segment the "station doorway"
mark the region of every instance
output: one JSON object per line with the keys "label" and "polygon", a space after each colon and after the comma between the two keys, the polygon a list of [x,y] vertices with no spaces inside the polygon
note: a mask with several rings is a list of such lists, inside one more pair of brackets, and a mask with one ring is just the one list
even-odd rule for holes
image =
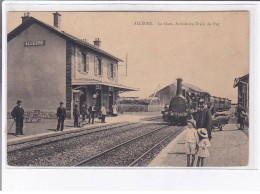
{"label": "station doorway", "polygon": [[[81,94],[80,97],[80,101],[79,108],[81,109],[82,106],[85,101],[86,104],[86,94],[84,93],[85,94]],[[87,108],[87,103],[86,106]]]}

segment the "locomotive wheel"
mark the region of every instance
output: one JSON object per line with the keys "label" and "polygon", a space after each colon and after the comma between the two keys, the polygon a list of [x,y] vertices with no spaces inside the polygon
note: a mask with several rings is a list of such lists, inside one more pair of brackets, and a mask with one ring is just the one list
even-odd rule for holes
{"label": "locomotive wheel", "polygon": [[174,124],[174,120],[172,119],[170,119],[170,125],[173,126]]}
{"label": "locomotive wheel", "polygon": [[176,124],[176,120],[173,118],[169,118],[169,121],[170,125],[175,125]]}

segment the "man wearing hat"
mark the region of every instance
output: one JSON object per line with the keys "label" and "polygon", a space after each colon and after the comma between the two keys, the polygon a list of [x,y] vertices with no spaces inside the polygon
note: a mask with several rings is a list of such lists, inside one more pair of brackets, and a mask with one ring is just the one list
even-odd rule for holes
{"label": "man wearing hat", "polygon": [[60,131],[59,130],[63,131],[64,127],[64,121],[66,118],[66,111],[64,107],[63,106],[64,103],[62,102],[60,102],[60,106],[57,110],[57,115],[58,123],[56,131]]}
{"label": "man wearing hat", "polygon": [[209,140],[211,140],[212,136],[211,134],[212,122],[212,117],[211,113],[207,104],[205,104],[201,114],[200,123],[200,125],[196,127],[199,128],[206,128],[207,130]]}
{"label": "man wearing hat", "polygon": [[11,113],[12,117],[13,117],[15,122],[16,122],[16,129],[15,136],[19,134],[21,135],[25,135],[23,133],[23,125],[24,113],[24,109],[22,107],[22,101],[20,100],[17,101],[17,106],[14,107]]}

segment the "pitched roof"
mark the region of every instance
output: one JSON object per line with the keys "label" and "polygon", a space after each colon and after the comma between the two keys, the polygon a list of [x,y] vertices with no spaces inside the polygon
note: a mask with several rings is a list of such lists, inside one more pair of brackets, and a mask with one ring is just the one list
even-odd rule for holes
{"label": "pitched roof", "polygon": [[183,83],[183,87],[187,89],[187,88],[196,92],[207,93],[208,93],[208,92],[198,87],[188,83]]}
{"label": "pitched roof", "polygon": [[250,74],[247,74],[243,76],[238,78],[235,78],[233,87],[235,87],[233,88],[237,87],[240,82],[246,82],[247,81],[248,83],[249,75]]}
{"label": "pitched roof", "polygon": [[[155,96],[156,96],[160,95],[157,93],[161,93],[165,95],[169,95],[170,93],[175,95],[177,86],[175,85],[177,84],[173,83],[169,85],[168,85],[161,89],[157,91]],[[192,92],[195,92],[208,93],[208,92],[198,87],[188,83],[183,83],[182,86],[184,90],[185,88],[187,92],[187,90],[192,90]],[[150,95],[150,97],[154,96],[154,93]]]}
{"label": "pitched roof", "polygon": [[85,47],[94,51],[102,54],[114,59],[119,62],[119,61],[123,62],[124,61],[110,54],[96,46],[91,44],[88,42],[80,39],[63,31],[62,31],[57,28],[39,20],[33,17],[29,17],[26,21],[19,25],[19,26],[9,33],[8,34],[7,40],[9,41],[11,40],[16,36],[33,24],[36,23],[41,26],[46,28],[60,36],[67,40],[69,40],[81,46]]}

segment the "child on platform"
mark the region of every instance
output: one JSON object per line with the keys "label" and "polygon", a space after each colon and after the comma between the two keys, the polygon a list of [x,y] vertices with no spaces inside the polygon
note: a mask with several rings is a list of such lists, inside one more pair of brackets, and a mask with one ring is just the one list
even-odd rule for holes
{"label": "child on platform", "polygon": [[[206,157],[209,157],[209,152],[207,148],[211,145],[209,140],[208,138],[207,129],[203,128],[199,128],[198,131],[200,142],[199,140],[198,146],[198,150],[197,155],[198,153],[197,167],[202,166],[204,165],[204,161]],[[201,162],[201,166],[200,164]]]}
{"label": "child on platform", "polygon": [[[192,119],[187,121],[187,127],[185,131],[186,135],[185,150],[186,150],[187,158],[187,165],[188,167],[193,166],[195,160],[195,156],[197,145],[199,141],[198,133],[197,132],[196,128],[196,124],[195,120]],[[192,160],[190,164],[190,156],[192,156]]]}

